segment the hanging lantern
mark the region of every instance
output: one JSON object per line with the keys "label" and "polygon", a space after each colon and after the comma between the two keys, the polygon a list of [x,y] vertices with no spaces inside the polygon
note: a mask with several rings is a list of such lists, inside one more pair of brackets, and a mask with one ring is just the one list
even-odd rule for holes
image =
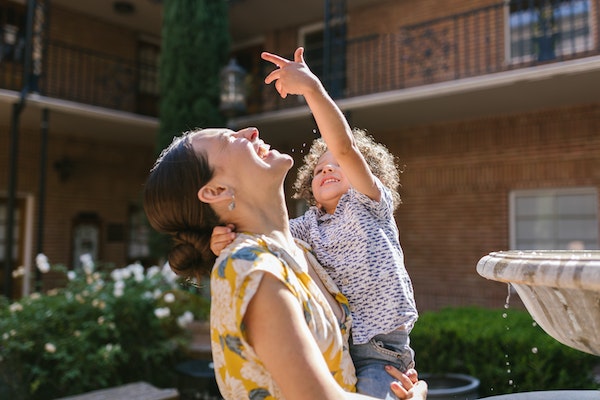
{"label": "hanging lantern", "polygon": [[229,117],[232,117],[244,113],[246,109],[246,92],[245,83],[246,71],[238,65],[235,59],[231,59],[228,65],[223,68],[220,74],[221,83],[220,96],[220,110]]}

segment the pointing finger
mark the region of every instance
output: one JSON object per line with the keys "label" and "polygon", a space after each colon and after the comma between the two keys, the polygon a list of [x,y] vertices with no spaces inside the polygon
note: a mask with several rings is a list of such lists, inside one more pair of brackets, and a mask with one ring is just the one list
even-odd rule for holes
{"label": "pointing finger", "polygon": [[281,68],[289,63],[290,61],[284,58],[274,54],[267,52],[262,52],[261,54],[261,58],[265,60],[274,64],[280,68]]}

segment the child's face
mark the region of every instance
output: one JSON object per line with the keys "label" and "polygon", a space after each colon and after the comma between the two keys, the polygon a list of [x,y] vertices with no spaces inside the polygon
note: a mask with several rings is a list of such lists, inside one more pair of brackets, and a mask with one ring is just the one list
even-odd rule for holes
{"label": "child's face", "polygon": [[341,196],[349,190],[350,184],[340,167],[330,152],[326,151],[320,158],[313,171],[312,188],[313,194],[318,206],[324,208],[327,213],[333,213]]}

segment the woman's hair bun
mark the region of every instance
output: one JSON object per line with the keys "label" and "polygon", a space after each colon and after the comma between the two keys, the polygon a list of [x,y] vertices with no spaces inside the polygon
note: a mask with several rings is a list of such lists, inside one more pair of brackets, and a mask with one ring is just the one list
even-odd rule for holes
{"label": "woman's hair bun", "polygon": [[173,238],[174,243],[169,255],[169,263],[173,271],[178,275],[186,278],[191,277],[197,277],[208,274],[215,260],[215,256],[210,249],[210,234],[194,231],[179,231]]}

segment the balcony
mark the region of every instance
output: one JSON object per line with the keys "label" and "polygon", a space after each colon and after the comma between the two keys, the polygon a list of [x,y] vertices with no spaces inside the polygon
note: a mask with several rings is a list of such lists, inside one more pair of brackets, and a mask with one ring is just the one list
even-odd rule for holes
{"label": "balcony", "polygon": [[[131,59],[122,58],[58,41],[49,41],[45,50],[46,54],[39,81],[33,83],[32,91],[44,96],[116,110],[151,116],[158,116],[158,84],[156,78],[158,73],[156,65],[145,64]],[[0,88],[9,90],[20,91],[22,87],[22,57],[17,53],[6,62],[0,63]]]}
{"label": "balcony", "polygon": [[[595,56],[600,54],[599,26],[600,0],[537,1],[515,0],[510,2],[503,2],[465,12],[402,27],[395,32],[348,38],[342,45],[344,49],[342,68],[330,71],[328,78],[324,79],[330,92],[340,100],[399,90],[528,68]],[[277,98],[269,98],[262,111],[272,111],[296,105],[291,102]],[[309,65],[318,74],[324,69],[319,60]],[[322,47],[309,49],[313,52],[324,51]],[[340,61],[336,60],[329,65],[340,65]],[[266,66],[263,77],[272,66]]]}
{"label": "balcony", "polygon": [[[600,54],[599,16],[600,0],[527,1],[523,0],[512,0],[412,25],[403,26],[393,32],[360,36],[347,35],[342,42],[327,46],[323,42],[314,44],[310,51],[317,54],[330,50],[334,56],[326,81],[331,93],[339,100],[345,100],[479,77],[484,77],[499,73],[589,58]],[[149,116],[158,116],[158,74],[156,62],[141,62],[135,54],[127,59],[54,40],[49,40],[44,51],[41,76],[33,90],[44,96]],[[248,117],[298,106],[297,102],[283,100],[263,89],[262,80],[272,66],[262,63],[253,78],[254,90],[249,100]],[[15,45],[0,63],[0,89],[19,91],[22,87],[22,48]],[[323,71],[322,59],[309,63],[314,71]],[[539,4],[556,4],[547,10]]]}

